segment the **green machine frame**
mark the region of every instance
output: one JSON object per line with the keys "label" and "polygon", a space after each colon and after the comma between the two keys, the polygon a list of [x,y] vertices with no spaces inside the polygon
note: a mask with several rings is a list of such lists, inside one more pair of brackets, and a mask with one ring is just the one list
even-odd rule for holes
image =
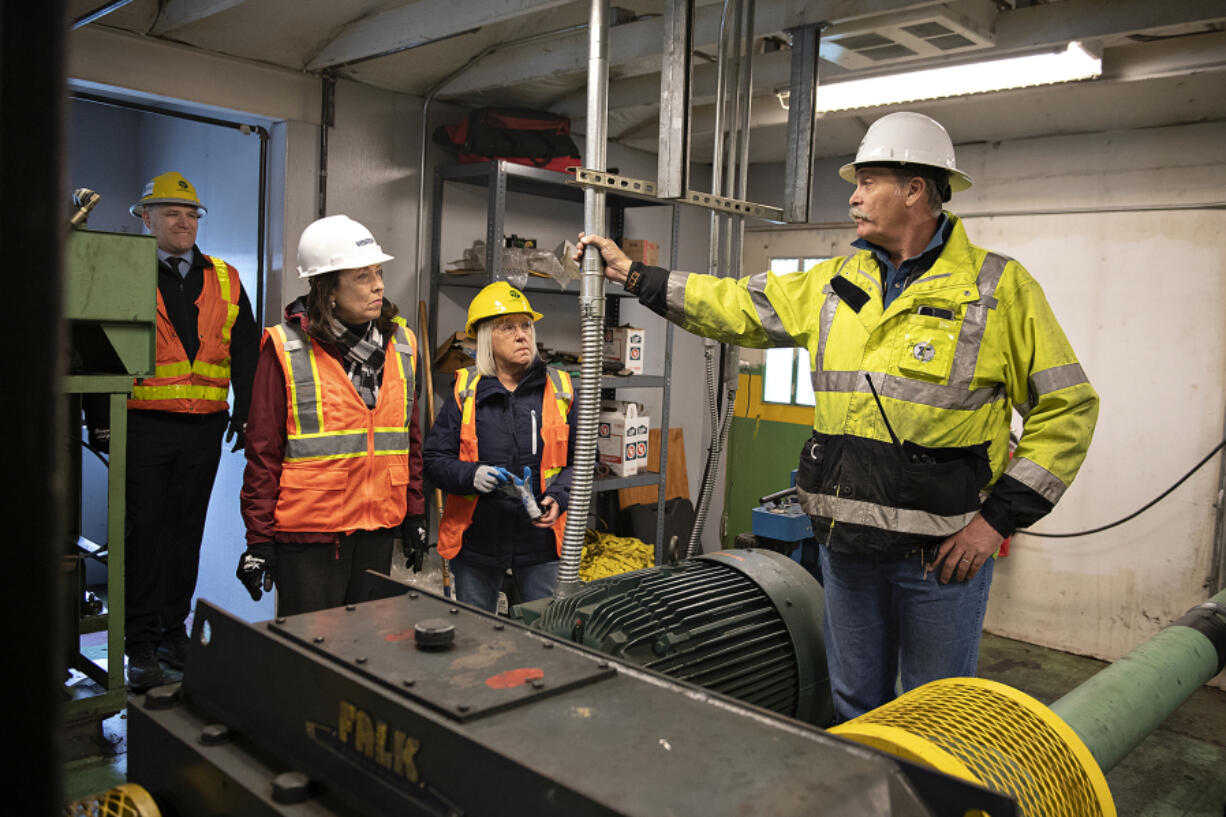
{"label": "green machine frame", "polygon": [[[68,500],[68,533],[64,561],[64,602],[67,606],[67,666],[87,675],[96,686],[74,685],[64,706],[65,723],[97,720],[122,710],[126,703],[124,676],[124,520],[126,475],[127,401],[135,377],[152,376],[155,364],[156,288],[157,263],[155,238],[148,236],[78,230],[69,233],[65,246],[64,285],[64,319],[70,354],[62,391],[69,404]],[[80,437],[82,400],[91,395],[108,395],[111,434],[107,481],[107,542],[97,544],[81,536],[82,461],[76,441]],[[107,576],[106,607],[101,613],[87,613],[83,608],[86,563],[91,560],[104,564]],[[107,631],[107,666],[87,657],[81,649],[81,635]]]}

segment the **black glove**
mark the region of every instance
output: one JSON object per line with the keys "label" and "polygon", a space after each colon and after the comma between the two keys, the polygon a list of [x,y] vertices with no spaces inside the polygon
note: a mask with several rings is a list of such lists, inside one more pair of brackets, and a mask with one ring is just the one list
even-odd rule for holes
{"label": "black glove", "polygon": [[426,555],[429,549],[427,524],[424,516],[408,516],[403,522],[401,528],[401,540],[403,553],[406,559],[405,566],[416,572],[420,572]]}
{"label": "black glove", "polygon": [[235,441],[231,450],[232,453],[242,450],[245,446],[245,429],[246,425],[245,421],[241,423],[232,420],[226,433],[225,442]]}
{"label": "black glove", "polygon": [[90,445],[95,449],[105,454],[109,454],[110,429],[101,427],[92,427],[87,429],[87,437]]}
{"label": "black glove", "polygon": [[272,543],[262,543],[258,544],[250,544],[239,560],[236,576],[245,587],[254,601],[259,601],[263,593],[271,591],[274,585],[274,547]]}

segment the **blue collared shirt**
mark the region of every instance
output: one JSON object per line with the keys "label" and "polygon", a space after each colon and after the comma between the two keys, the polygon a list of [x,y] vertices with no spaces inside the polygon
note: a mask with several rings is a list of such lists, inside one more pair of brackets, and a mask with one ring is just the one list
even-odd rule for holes
{"label": "blue collared shirt", "polygon": [[857,239],[851,243],[853,247],[870,250],[878,261],[883,272],[883,306],[887,308],[909,283],[931,267],[940,255],[952,229],[952,224],[946,214],[942,212],[932,239],[920,254],[904,260],[897,268],[890,261],[889,253],[879,246],[864,239]]}

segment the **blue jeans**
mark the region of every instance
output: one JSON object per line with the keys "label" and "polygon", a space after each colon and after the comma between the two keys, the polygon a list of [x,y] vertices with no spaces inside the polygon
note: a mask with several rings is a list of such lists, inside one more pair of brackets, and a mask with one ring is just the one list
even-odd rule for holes
{"label": "blue jeans", "polygon": [[919,556],[883,561],[857,554],[834,552],[823,546],[820,555],[824,580],[826,652],[837,721],[844,722],[895,698],[895,683],[900,674],[903,692],[940,678],[973,676],[976,672],[979,642],[995,561],[989,558],[972,581],[942,584],[933,570],[925,574],[924,562]]}
{"label": "blue jeans", "polygon": [[[507,569],[470,564],[458,558],[448,563],[456,583],[456,600],[492,612],[496,612],[499,593]],[[556,589],[559,561],[555,560],[525,567],[513,568],[512,575],[524,602],[552,596]]]}

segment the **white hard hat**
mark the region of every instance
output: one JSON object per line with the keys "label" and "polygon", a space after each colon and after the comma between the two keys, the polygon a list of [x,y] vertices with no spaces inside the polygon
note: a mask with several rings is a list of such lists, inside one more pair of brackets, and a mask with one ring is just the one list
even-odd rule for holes
{"label": "white hard hat", "polygon": [[371,233],[366,227],[344,215],[335,215],[316,220],[304,230],[299,241],[297,254],[299,278],[305,278],[336,270],[362,268],[373,264],[391,261],[393,257],[383,252]]}
{"label": "white hard hat", "polygon": [[925,115],[913,112],[897,112],[881,117],[871,124],[861,142],[854,161],[840,167],[839,174],[843,179],[854,184],[856,180],[855,174],[856,166],[886,164],[929,166],[947,171],[951,193],[969,189],[973,182],[969,176],[957,169],[952,141],[944,127],[935,120]]}

